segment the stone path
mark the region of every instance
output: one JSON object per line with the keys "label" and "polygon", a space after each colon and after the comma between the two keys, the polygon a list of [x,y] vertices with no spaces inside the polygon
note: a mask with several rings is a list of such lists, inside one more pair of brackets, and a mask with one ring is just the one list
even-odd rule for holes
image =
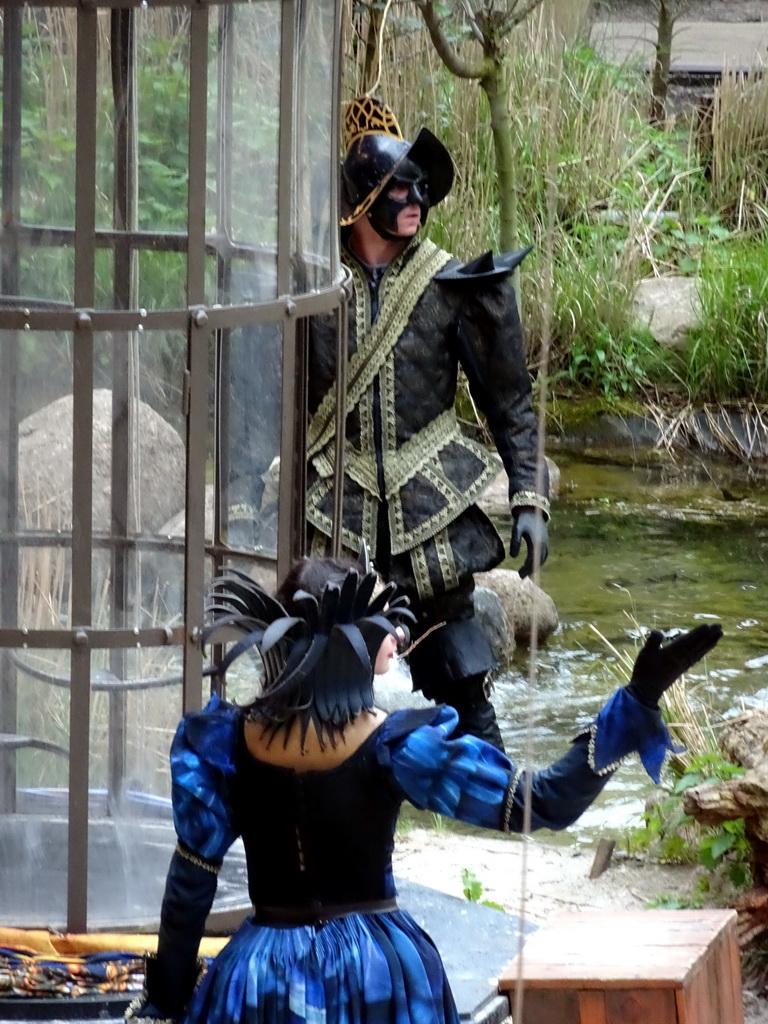
{"label": "stone path", "polygon": [[[712,72],[727,68],[735,70],[768,69],[768,22],[755,23],[689,22],[677,23],[673,39],[672,68],[681,71],[694,70]],[[649,22],[615,21],[602,21],[595,24],[592,33],[592,41],[596,48],[610,59],[622,62],[627,60],[640,61],[650,67],[654,54],[655,26]]]}

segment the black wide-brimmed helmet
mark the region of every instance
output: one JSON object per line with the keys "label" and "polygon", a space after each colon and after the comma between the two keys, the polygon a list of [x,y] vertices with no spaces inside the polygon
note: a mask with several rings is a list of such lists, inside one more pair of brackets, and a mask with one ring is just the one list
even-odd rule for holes
{"label": "black wide-brimmed helmet", "polygon": [[424,175],[427,183],[428,205],[433,206],[445,198],[452,186],[454,175],[453,162],[445,146],[426,128],[421,128],[413,142],[405,140],[393,112],[380,100],[374,97],[360,97],[351,102],[345,116],[345,138],[346,156],[342,166],[341,213],[340,226],[349,226],[367,213],[388,184],[401,173],[406,181],[412,181],[416,175]]}

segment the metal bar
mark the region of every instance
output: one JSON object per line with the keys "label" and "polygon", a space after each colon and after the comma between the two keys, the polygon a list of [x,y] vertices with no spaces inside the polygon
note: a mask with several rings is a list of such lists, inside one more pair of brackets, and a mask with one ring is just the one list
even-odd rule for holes
{"label": "metal bar", "polygon": [[188,306],[199,306],[205,302],[205,238],[208,70],[208,38],[209,10],[203,5],[192,8],[190,15],[189,97],[189,138],[188,231],[187,299]]}
{"label": "metal bar", "polygon": [[[208,314],[201,308],[190,312],[188,324],[188,382],[186,450],[185,570],[184,619],[188,629],[184,652],[183,711],[197,710],[202,704],[202,651],[198,642],[203,619],[204,583],[205,502],[200,499],[205,494],[208,442],[208,353],[211,330]],[[204,256],[205,218],[209,10],[204,7],[196,7],[190,13],[189,173],[188,219],[189,249],[187,295],[190,306],[204,302]]]}
{"label": "metal bar", "polygon": [[281,10],[280,81],[280,123],[278,153],[278,162],[277,215],[277,289],[279,295],[289,295],[292,290],[292,256],[295,214],[294,203],[294,190],[296,186],[295,161],[295,136],[294,92],[296,45],[296,13],[295,0],[283,0]]}
{"label": "metal bar", "polygon": [[188,629],[185,640],[184,657],[183,712],[199,709],[202,705],[202,651],[199,642],[203,621],[204,599],[205,501],[201,499],[205,492],[208,434],[207,430],[208,396],[207,382],[209,330],[205,313],[190,316],[188,352],[189,392],[187,415],[186,480],[185,572],[184,619]]}
{"label": "metal bar", "polygon": [[[93,332],[89,317],[83,313],[74,337],[73,397],[72,562],[72,619],[75,626],[87,626],[91,620],[92,457],[93,451]],[[77,17],[75,264],[75,304],[82,308],[92,307],[94,299],[94,269],[97,61],[98,22],[96,9],[80,7]],[[69,730],[70,734],[67,928],[73,932],[87,931],[88,840],[89,830],[90,675],[90,650],[79,645],[72,651]]]}
{"label": "metal bar", "polygon": [[333,483],[333,519],[331,541],[331,549],[334,557],[340,557],[343,520],[344,477],[344,442],[346,427],[348,319],[348,311],[346,301],[337,312],[338,331],[336,357],[336,376],[337,398],[335,414],[335,434],[336,438]]}
{"label": "metal bar", "polygon": [[[331,542],[331,551],[337,558],[340,554],[343,519],[344,449],[347,409],[348,306],[351,296],[351,276],[347,270],[342,288],[342,302],[337,311],[338,332],[336,358],[336,375],[337,401],[335,423],[336,448],[334,466],[333,491],[333,518]],[[331,266],[340,266],[339,232],[333,229],[339,220],[338,201],[340,189],[340,161],[332,157],[330,170]],[[338,60],[332,87],[331,126],[331,139],[341,138],[341,60]],[[334,38],[336,42],[336,54],[341,53],[342,26],[342,5],[337,3],[335,13]]]}
{"label": "metal bar", "polygon": [[[216,235],[230,240],[232,234],[232,168],[231,153],[233,140],[234,38],[233,9],[223,6],[219,11],[217,119]],[[220,543],[228,526],[229,492],[231,448],[231,397],[229,393],[231,377],[231,328],[221,328],[216,330],[215,341],[217,355],[215,391],[217,414],[214,421],[216,429],[214,471],[215,487],[213,534],[216,544]],[[231,298],[232,268],[232,249],[231,245],[216,253],[218,298],[222,300]],[[223,566],[223,556],[214,560],[213,573],[218,576]]]}
{"label": "metal bar", "polygon": [[[276,321],[285,318],[332,311],[338,307],[340,300],[339,286],[335,285],[325,290],[292,297],[289,312],[284,297],[256,305],[250,304],[222,307],[199,305],[208,315],[212,329]],[[189,314],[189,309],[168,310],[143,313],[139,310],[121,311],[100,311],[88,309],[94,331],[137,330],[141,324],[143,330],[185,329]],[[0,298],[0,330],[64,331],[71,330],[76,326],[82,311],[73,307],[52,309],[47,308],[2,309],[4,300]]]}
{"label": "metal bar", "polygon": [[[295,165],[293,87],[295,75],[296,11],[294,0],[284,0],[281,9],[280,74],[280,126],[278,150],[278,175],[277,286],[279,295],[290,295],[292,283],[292,256],[294,212]],[[280,476],[278,490],[278,510],[277,575],[279,580],[285,577],[294,559],[294,543],[289,526],[294,520],[296,441],[296,384],[299,361],[297,349],[298,341],[295,316],[297,309],[291,299],[286,299],[286,309],[293,317],[284,323],[281,393]]]}
{"label": "metal bar", "polygon": [[127,630],[101,630],[85,627],[75,630],[38,630],[28,631],[23,627],[14,629],[0,630],[0,648],[57,649],[65,650],[87,645],[91,650],[101,649],[134,648],[139,644],[143,647],[179,646],[185,642],[185,627],[155,627]]}
{"label": "metal bar", "polygon": [[[332,82],[330,139],[335,140],[341,139],[342,81],[343,24],[342,20],[344,4],[335,2],[334,43],[334,52],[337,56],[336,65],[336,73]],[[339,222],[340,170],[341,163],[338,157],[337,146],[331,146],[330,188],[330,226],[331,244],[330,253],[331,267],[340,268],[340,236],[337,226]],[[352,292],[345,292],[343,302],[348,296]]]}
{"label": "metal bar", "polygon": [[[3,225],[14,223],[19,219],[20,195],[21,86],[22,76],[22,12],[16,9],[5,12],[3,22],[3,58],[2,165],[0,182]],[[18,435],[19,337],[16,332],[1,332],[0,337],[0,356],[2,368],[0,375],[0,492],[3,504],[0,520],[3,532],[15,535],[17,529],[18,489]],[[0,598],[0,626],[16,625],[17,620],[18,582],[18,543],[14,542],[0,550],[0,578],[3,582]],[[0,732],[11,733],[17,730],[18,698],[16,672],[10,660],[4,656],[0,661]],[[17,292],[19,285],[19,250],[14,238],[3,241],[0,251],[0,287],[3,294]],[[0,758],[0,813],[12,812],[16,806],[16,759],[13,751],[5,751]]]}
{"label": "metal bar", "polygon": [[294,560],[294,545],[290,529],[282,528],[294,520],[293,510],[295,491],[294,466],[296,462],[296,386],[298,359],[296,322],[294,318],[284,325],[283,338],[280,461],[280,470],[278,490],[278,501],[277,576],[278,580],[284,579]]}
{"label": "metal bar", "polygon": [[293,484],[290,513],[291,563],[305,554],[307,529],[306,516],[306,482],[307,478],[306,449],[306,433],[308,421],[308,373],[309,319],[303,318],[297,322],[296,343],[296,362],[294,392],[294,453],[300,453],[300,457],[294,457],[291,472]]}
{"label": "metal bar", "polygon": [[[126,9],[110,12],[111,40],[110,54],[114,111],[115,157],[113,219],[118,235],[113,251],[113,308],[125,310],[131,308],[134,254],[125,231],[136,228],[135,215],[137,159],[135,126],[135,12]],[[130,392],[133,334],[129,332],[114,332],[112,339],[112,394],[111,533],[113,537],[128,537],[130,478],[133,461],[131,450],[134,412]],[[109,696],[107,737],[108,747],[107,801],[108,812],[112,815],[120,801],[126,773],[127,751],[127,709],[125,693],[114,693]],[[133,550],[125,545],[114,545],[111,554],[111,621],[114,628],[125,627],[130,603],[130,556]],[[116,678],[124,678],[126,670],[125,649],[112,650],[109,669]]]}
{"label": "metal bar", "polygon": [[[145,0],[88,0],[89,5],[94,9],[130,8],[135,9],[145,6]],[[189,0],[152,0],[151,7],[156,8],[178,8],[185,11],[189,9]],[[51,0],[45,4],[49,8],[78,9],[82,6],[83,0]],[[28,6],[30,0],[2,0],[2,7],[10,9]],[[246,4],[263,2],[272,4],[273,0],[225,0],[229,3]],[[214,6],[215,0],[211,0],[211,6]]]}
{"label": "metal bar", "polygon": [[3,295],[12,294],[18,289],[19,269],[19,252],[14,227],[20,222],[21,140],[22,98],[22,11],[16,8],[5,11],[3,18],[3,43],[2,176],[2,248],[0,252]]}

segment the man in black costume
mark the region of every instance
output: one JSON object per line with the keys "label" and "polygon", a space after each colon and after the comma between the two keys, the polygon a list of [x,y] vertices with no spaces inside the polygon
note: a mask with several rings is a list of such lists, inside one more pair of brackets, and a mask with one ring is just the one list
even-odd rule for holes
{"label": "man in black costume", "polygon": [[[545,464],[537,468],[537,431],[516,299],[509,275],[526,252],[494,258],[489,254],[464,266],[428,240],[417,237],[430,208],[442,200],[452,187],[454,169],[448,150],[425,128],[412,143],[404,140],[392,112],[378,100],[367,98],[351,103],[345,122],[347,150],[342,169],[342,256],[352,275],[355,297],[350,301],[342,545],[355,554],[366,541],[377,570],[409,596],[418,621],[415,638],[424,637],[409,655],[413,684],[429,698],[457,708],[460,733],[473,733],[503,748],[494,710],[488,698],[488,673],[496,664],[488,638],[474,617],[473,574],[495,567],[505,556],[503,541],[475,501],[497,472],[496,462],[483,447],[462,434],[453,411],[459,367],[464,368],[474,401],[483,413],[509,478],[512,521],[511,556],[516,557],[524,540],[528,551],[520,576],[529,575],[547,556],[548,483]],[[335,321],[320,317],[313,322],[309,363],[308,510],[311,554],[325,553],[331,534],[335,446]]]}

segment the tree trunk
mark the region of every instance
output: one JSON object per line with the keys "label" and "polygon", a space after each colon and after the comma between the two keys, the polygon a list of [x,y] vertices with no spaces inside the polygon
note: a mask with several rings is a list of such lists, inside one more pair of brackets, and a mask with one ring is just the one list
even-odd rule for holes
{"label": "tree trunk", "polygon": [[721,749],[728,759],[746,769],[744,775],[720,783],[695,787],[684,792],[683,810],[704,825],[718,825],[724,822],[744,818],[745,835],[750,844],[753,887],[741,897],[735,907],[739,915],[738,930],[740,943],[745,946],[765,937],[768,932],[768,711],[749,711],[729,721],[720,738]]}
{"label": "tree trunk", "polygon": [[514,167],[512,137],[512,120],[508,104],[503,65],[499,62],[494,61],[491,70],[479,80],[488,100],[497,174],[497,193],[499,201],[499,247],[502,252],[508,251],[514,248],[517,242],[518,230],[518,208],[516,187],[514,179]]}
{"label": "tree trunk", "polygon": [[659,13],[657,27],[656,53],[652,78],[651,124],[663,128],[666,122],[666,112],[671,63],[671,52],[674,26],[676,19],[670,4],[670,0],[659,0]]}

